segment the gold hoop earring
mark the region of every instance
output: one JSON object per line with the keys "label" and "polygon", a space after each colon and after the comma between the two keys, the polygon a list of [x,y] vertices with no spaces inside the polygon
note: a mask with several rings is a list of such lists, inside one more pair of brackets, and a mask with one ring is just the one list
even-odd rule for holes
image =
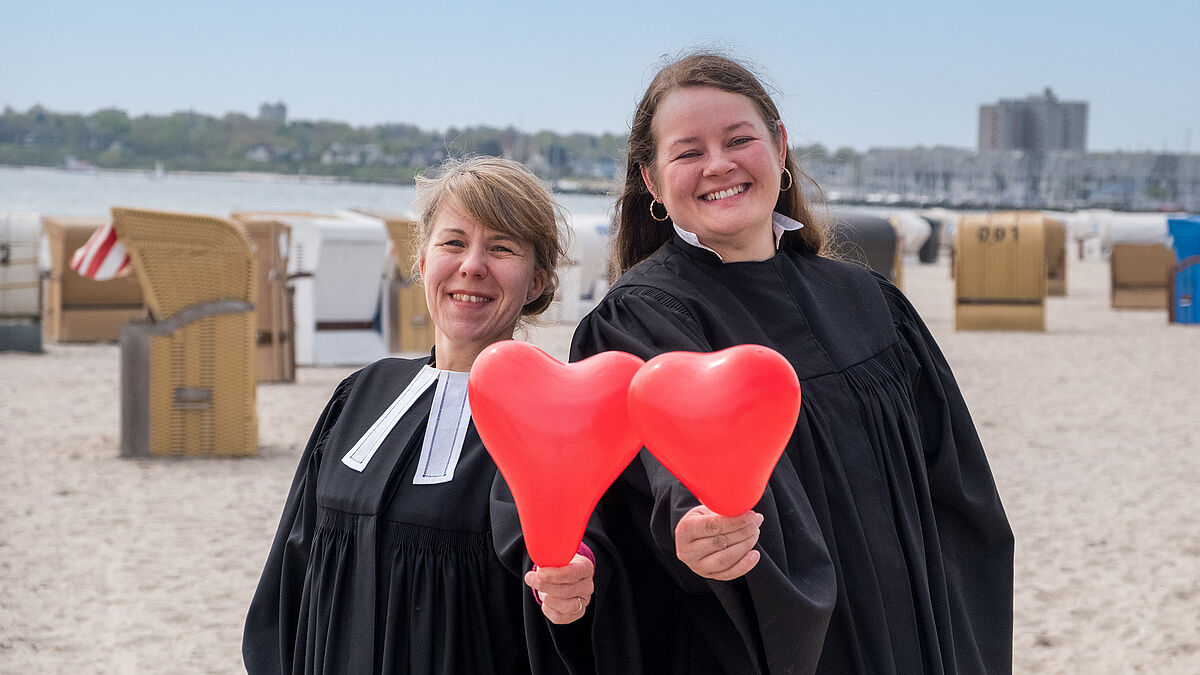
{"label": "gold hoop earring", "polygon": [[[782,186],[781,184],[780,191],[782,192],[786,191],[792,187],[793,182],[792,177],[789,170],[785,167],[782,175],[787,177],[787,186]],[[780,181],[782,182],[782,176]]]}
{"label": "gold hoop earring", "polygon": [[662,222],[669,220],[669,214],[666,210],[665,203],[664,206],[664,216],[660,218],[655,214],[654,207],[655,203],[661,203],[656,198],[651,200],[650,207],[650,215],[655,221]]}

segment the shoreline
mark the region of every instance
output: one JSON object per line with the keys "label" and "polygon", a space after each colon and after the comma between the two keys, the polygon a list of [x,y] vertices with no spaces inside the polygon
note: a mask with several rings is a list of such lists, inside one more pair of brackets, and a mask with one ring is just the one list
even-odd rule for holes
{"label": "shoreline", "polygon": [[[205,179],[224,179],[257,182],[345,184],[412,187],[414,181],[379,181],[355,179],[349,177],[318,174],[288,174],[265,171],[226,171],[172,170],[159,172],[155,169],[123,168],[104,168],[92,166],[81,168],[57,166],[20,165],[0,164],[0,170],[27,171],[76,175],[118,174],[123,175],[143,175],[150,178],[158,179],[176,176]],[[611,197],[616,185],[615,181],[599,181],[579,179],[562,179],[552,180],[542,179],[543,183],[555,194]]]}
{"label": "shoreline", "polygon": [[[270,172],[244,171],[217,171],[175,170],[159,172],[155,169],[121,168],[104,168],[91,166],[82,168],[75,168],[60,166],[17,165],[0,164],[0,169],[23,171],[40,171],[78,175],[101,174],[144,175],[151,178],[166,177],[174,175],[203,178],[212,178],[216,177],[252,181],[345,183],[384,184],[370,181],[358,181],[338,176],[302,174],[285,174]],[[411,183],[395,183],[399,185],[411,185]]]}

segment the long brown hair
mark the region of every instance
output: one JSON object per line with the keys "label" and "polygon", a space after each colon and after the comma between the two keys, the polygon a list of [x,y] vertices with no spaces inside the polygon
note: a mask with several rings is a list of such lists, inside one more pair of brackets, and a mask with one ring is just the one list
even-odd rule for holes
{"label": "long brown hair", "polygon": [[[662,68],[653,79],[636,109],[629,136],[626,163],[626,177],[622,191],[616,202],[615,230],[610,258],[610,273],[614,279],[648,256],[673,235],[671,220],[657,221],[650,216],[651,195],[639,170],[643,165],[653,174],[657,140],[653,137],[652,121],[662,100],[673,90],[688,87],[711,87],[744,96],[753,102],[777,144],[782,144],[781,120],[777,107],[757,77],[746,67],[730,58],[712,52],[696,52],[678,59]],[[794,178],[792,188],[781,192],[774,210],[806,225],[801,230],[785,232],[780,247],[796,248],[820,254],[825,246],[825,229],[815,220],[813,209],[804,196],[800,185],[804,180],[816,188],[816,183],[799,169],[789,147],[786,151],[785,166]]]}

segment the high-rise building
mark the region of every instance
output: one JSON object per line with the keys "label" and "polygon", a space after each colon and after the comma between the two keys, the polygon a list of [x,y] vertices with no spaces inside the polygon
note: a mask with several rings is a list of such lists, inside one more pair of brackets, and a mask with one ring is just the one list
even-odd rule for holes
{"label": "high-rise building", "polygon": [[1039,152],[1062,150],[1086,152],[1087,120],[1088,103],[1059,101],[1050,88],[1046,88],[1043,96],[1030,96],[1024,99],[1001,99],[995,104],[980,105],[979,130],[979,150],[1017,150]]}

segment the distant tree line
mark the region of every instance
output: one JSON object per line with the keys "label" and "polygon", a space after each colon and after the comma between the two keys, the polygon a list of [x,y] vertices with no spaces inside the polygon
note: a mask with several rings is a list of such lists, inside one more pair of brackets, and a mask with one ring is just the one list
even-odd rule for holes
{"label": "distant tree line", "polygon": [[612,181],[623,168],[624,135],[560,134],[548,131],[525,133],[512,128],[471,127],[440,132],[422,130],[410,124],[385,124],[362,128],[335,121],[280,121],[230,113],[220,118],[192,112],[131,117],[119,109],[103,109],[90,114],[57,113],[36,105],[23,113],[6,106],[0,118],[0,165],[116,168],[209,171],[254,171],[331,176],[371,182],[411,182],[414,175],[450,155],[479,154],[505,156],[528,164],[539,176],[549,180]]}
{"label": "distant tree line", "polygon": [[[220,118],[191,112],[133,117],[118,109],[103,109],[90,114],[57,113],[36,105],[23,113],[6,106],[0,118],[0,165],[152,170],[160,166],[166,171],[252,171],[341,177],[357,181],[411,183],[413,176],[450,155],[483,154],[509,157],[527,164],[545,180],[574,180],[582,185],[611,183],[623,174],[626,135],[546,132],[531,133],[485,126],[447,129],[444,133],[422,130],[410,124],[386,124],[360,128],[338,121],[283,121],[231,112]],[[800,159],[857,162],[860,157],[849,147],[832,154],[818,144],[792,148]]]}

